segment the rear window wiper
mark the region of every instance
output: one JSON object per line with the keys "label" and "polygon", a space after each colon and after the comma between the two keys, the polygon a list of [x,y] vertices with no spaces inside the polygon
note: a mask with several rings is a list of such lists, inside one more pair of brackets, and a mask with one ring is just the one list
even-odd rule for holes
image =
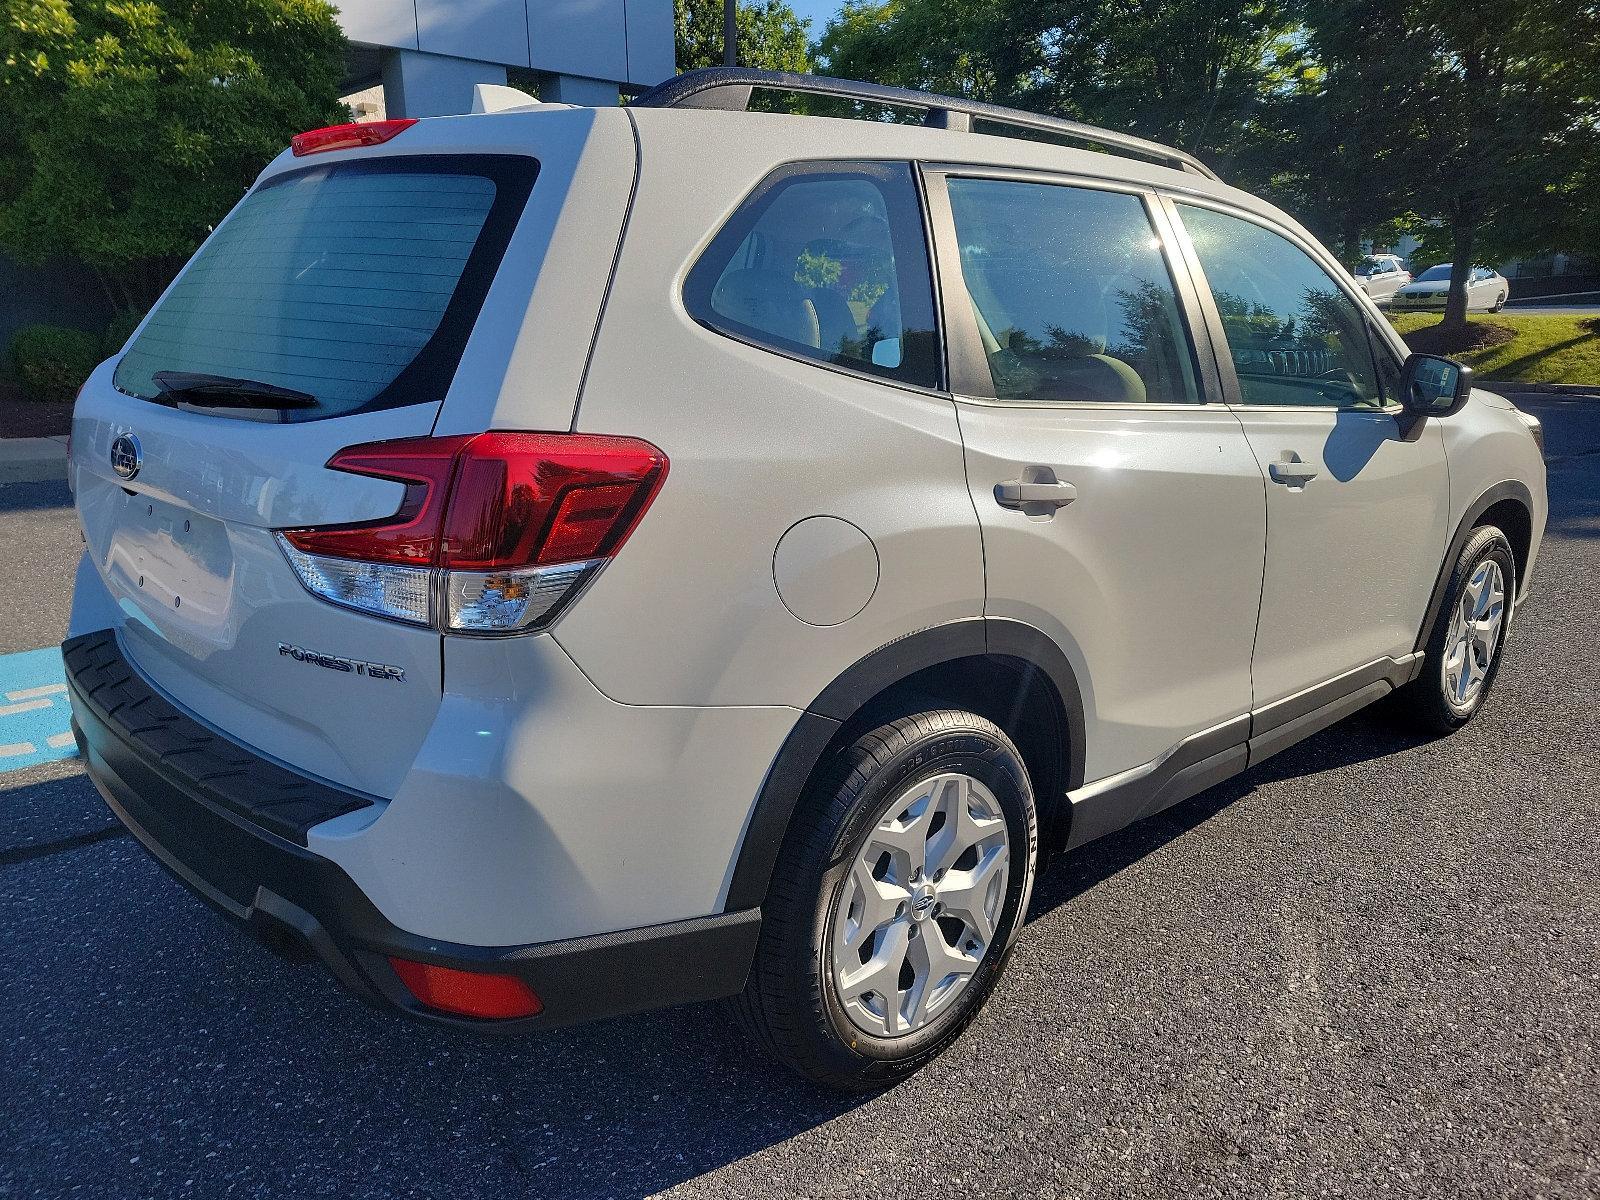
{"label": "rear window wiper", "polygon": [[319,403],[315,396],[308,393],[260,381],[199,372],[166,370],[153,373],[153,379],[160,392],[159,399],[167,403],[183,403],[201,407],[217,407],[279,409],[300,409],[316,407]]}

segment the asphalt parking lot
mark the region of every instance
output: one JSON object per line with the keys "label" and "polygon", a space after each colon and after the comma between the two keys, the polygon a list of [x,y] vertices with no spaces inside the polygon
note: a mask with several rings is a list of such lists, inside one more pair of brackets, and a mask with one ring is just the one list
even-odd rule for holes
{"label": "asphalt parking lot", "polygon": [[[0,1196],[807,1196],[1594,1196],[1600,1193],[1600,782],[1600,399],[1526,398],[1547,424],[1552,515],[1532,603],[1520,614],[1494,698],[1467,732],[1435,743],[1392,731],[1378,713],[1356,717],[1227,784],[1066,860],[1045,877],[1007,979],[965,1038],[916,1078],[882,1095],[850,1099],[819,1092],[764,1064],[712,1006],[620,1020],[519,1041],[478,1040],[376,1014],[341,993],[319,967],[287,965],[191,899],[113,824],[72,758],[0,772]],[[47,645],[61,638],[78,537],[60,484],[0,487],[0,655]]]}

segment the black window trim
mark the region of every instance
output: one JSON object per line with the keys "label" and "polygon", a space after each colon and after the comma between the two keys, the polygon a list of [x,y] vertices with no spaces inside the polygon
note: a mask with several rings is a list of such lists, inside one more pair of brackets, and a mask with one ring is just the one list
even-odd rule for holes
{"label": "black window trim", "polygon": [[[918,164],[925,184],[934,249],[935,277],[941,281],[939,292],[951,392],[963,401],[991,406],[1045,410],[1191,411],[1227,407],[1222,380],[1216,367],[1211,332],[1204,323],[1204,311],[1188,271],[1188,266],[1157,189],[1139,182],[1071,172],[976,163],[939,162]],[[945,181],[952,177],[1031,183],[1128,194],[1139,198],[1158,238],[1174,291],[1198,392],[1198,402],[1174,401],[1129,403],[1108,401],[1019,399],[998,397],[961,269],[958,238]]]}
{"label": "black window trim", "polygon": [[[946,342],[940,308],[938,271],[930,230],[928,206],[916,162],[908,158],[854,156],[846,158],[801,159],[786,161],[772,168],[731,207],[728,217],[707,235],[684,271],[677,290],[678,300],[685,314],[698,325],[715,334],[767,354],[771,354],[796,363],[925,396],[949,399]],[[917,199],[917,213],[921,226],[923,252],[929,268],[930,300],[933,306],[935,344],[933,354],[936,379],[930,386],[807,355],[759,335],[758,331],[744,332],[738,323],[711,317],[708,303],[702,313],[690,290],[700,267],[725,231],[749,211],[751,205],[779,182],[802,175],[863,174],[861,168],[906,167]]]}
{"label": "black window trim", "polygon": [[[1211,339],[1227,405],[1241,412],[1340,412],[1394,416],[1404,411],[1401,403],[1388,397],[1376,356],[1385,349],[1402,363],[1409,352],[1391,326],[1387,334],[1379,330],[1388,323],[1369,296],[1344,280],[1344,268],[1321,246],[1268,217],[1198,192],[1157,189],[1180,246],[1193,280]],[[1336,287],[1354,303],[1363,320],[1369,354],[1384,401],[1383,406],[1326,404],[1282,405],[1245,404],[1220,315],[1204,271],[1186,233],[1178,207],[1183,204],[1204,208],[1248,222],[1284,239],[1307,254],[1332,279]]]}

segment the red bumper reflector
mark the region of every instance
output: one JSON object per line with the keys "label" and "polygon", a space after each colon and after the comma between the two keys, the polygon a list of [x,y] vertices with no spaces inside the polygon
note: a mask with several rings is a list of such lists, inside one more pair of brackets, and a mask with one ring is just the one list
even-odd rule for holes
{"label": "red bumper reflector", "polygon": [[322,128],[295,135],[291,140],[292,154],[296,156],[375,145],[386,142],[416,123],[416,118],[409,118],[344,124]]}
{"label": "red bumper reflector", "polygon": [[465,971],[390,956],[389,962],[405,986],[420,1003],[435,1010],[481,1019],[506,1019],[532,1016],[542,1012],[542,1003],[527,984],[513,976]]}

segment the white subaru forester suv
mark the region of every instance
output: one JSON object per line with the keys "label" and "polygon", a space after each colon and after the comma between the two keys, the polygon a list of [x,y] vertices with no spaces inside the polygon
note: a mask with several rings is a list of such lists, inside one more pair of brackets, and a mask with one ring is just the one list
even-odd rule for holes
{"label": "white subaru forester suv", "polygon": [[[838,1087],[883,1085],[951,1043],[996,984],[1043,862],[1195,794],[1382,697],[1439,733],[1461,726],[1486,699],[1547,518],[1538,425],[1446,360],[1412,355],[1332,256],[1293,221],[1178,151],[1108,131],[926,94],[724,68],[686,75],[613,110],[543,105],[314,131],[270,165],[76,403],[70,470],[86,541],[65,650],[78,741],[104,800],[150,852],[196,893],[275,943],[307,947],[362,997],[433,1021],[512,1031],[724,996],[767,1051]],[[753,87],[925,109],[922,126],[747,111]]]}

